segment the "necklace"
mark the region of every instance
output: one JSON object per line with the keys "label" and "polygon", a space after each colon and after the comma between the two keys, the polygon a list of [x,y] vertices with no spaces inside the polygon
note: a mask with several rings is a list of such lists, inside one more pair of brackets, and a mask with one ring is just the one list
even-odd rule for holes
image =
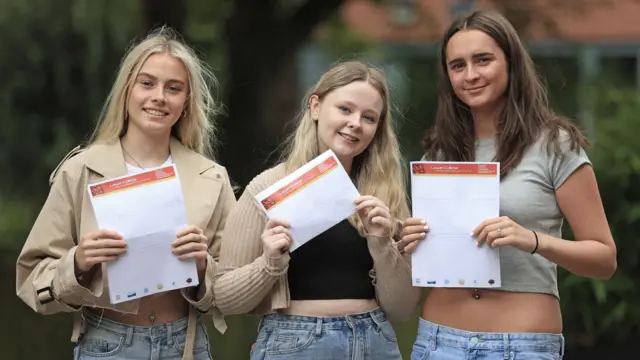
{"label": "necklace", "polygon": [[143,170],[146,170],[146,168],[140,165],[140,163],[132,156],[131,156],[125,148],[123,145],[122,148],[125,154],[126,155],[134,161],[137,166]]}
{"label": "necklace", "polygon": [[152,310],[150,316],[149,314],[149,318],[152,324],[154,324],[156,316],[155,317],[155,312],[156,311]]}

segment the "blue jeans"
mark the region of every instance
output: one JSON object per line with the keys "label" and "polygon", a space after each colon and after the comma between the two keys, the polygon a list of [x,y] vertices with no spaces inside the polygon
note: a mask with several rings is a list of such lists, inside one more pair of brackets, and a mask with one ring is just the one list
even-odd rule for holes
{"label": "blue jeans", "polygon": [[302,359],[325,360],[402,360],[395,333],[384,312],[379,308],[369,312],[336,317],[315,317],[275,314],[265,315],[261,321],[258,336],[250,357],[251,360],[298,360]]}
{"label": "blue jeans", "polygon": [[[74,360],[123,360],[127,359],[152,360],[178,360],[182,359],[187,332],[188,317],[170,323],[151,326],[134,326],[112,321],[85,310],[85,331],[74,351]],[[194,346],[194,360],[212,360],[209,347],[209,341],[206,329],[198,316],[198,322],[196,328],[196,338]]]}
{"label": "blue jeans", "polygon": [[471,360],[561,360],[564,352],[564,337],[560,334],[526,333],[478,333],[459,330],[439,325],[420,319],[417,336],[411,356],[411,360],[456,360],[460,359]]}

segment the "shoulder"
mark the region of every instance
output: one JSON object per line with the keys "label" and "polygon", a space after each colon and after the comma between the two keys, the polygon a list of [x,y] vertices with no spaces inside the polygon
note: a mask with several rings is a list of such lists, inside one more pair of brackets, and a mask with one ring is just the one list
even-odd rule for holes
{"label": "shoulder", "polygon": [[249,192],[252,195],[256,195],[267,188],[272,185],[286,176],[286,173],[284,164],[279,164],[275,166],[264,171],[252,179],[250,183],[247,186],[245,191]]}
{"label": "shoulder", "polygon": [[541,132],[535,145],[535,149],[545,156],[555,157],[559,156],[561,157],[573,154],[577,155],[584,153],[585,149],[589,144],[587,139],[577,127],[573,126],[567,129],[561,126],[554,126]]}
{"label": "shoulder", "polygon": [[91,161],[94,157],[99,156],[104,150],[104,145],[100,144],[88,145],[80,144],[69,151],[59,162],[50,175],[49,180],[50,187],[60,176],[68,179],[76,179],[82,171]]}

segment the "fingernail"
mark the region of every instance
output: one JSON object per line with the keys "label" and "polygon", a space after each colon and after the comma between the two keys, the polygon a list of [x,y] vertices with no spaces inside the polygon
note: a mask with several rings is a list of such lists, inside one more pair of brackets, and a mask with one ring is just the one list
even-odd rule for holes
{"label": "fingernail", "polygon": [[421,237],[424,237],[426,235],[423,231],[423,233],[421,233]]}
{"label": "fingernail", "polygon": [[427,225],[425,225],[424,228],[425,231],[429,231],[429,226]]}
{"label": "fingernail", "polygon": [[426,222],[425,220],[421,220],[420,222],[423,226],[424,224],[425,226]]}
{"label": "fingernail", "polygon": [[475,236],[473,232],[471,232],[470,235],[473,239]]}

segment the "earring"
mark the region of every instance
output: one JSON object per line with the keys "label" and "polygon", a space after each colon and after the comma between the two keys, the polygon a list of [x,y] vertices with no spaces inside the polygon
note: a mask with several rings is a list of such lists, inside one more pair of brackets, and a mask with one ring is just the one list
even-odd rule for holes
{"label": "earring", "polygon": [[185,110],[183,110],[182,114],[182,118],[186,118],[187,114],[186,108]]}

